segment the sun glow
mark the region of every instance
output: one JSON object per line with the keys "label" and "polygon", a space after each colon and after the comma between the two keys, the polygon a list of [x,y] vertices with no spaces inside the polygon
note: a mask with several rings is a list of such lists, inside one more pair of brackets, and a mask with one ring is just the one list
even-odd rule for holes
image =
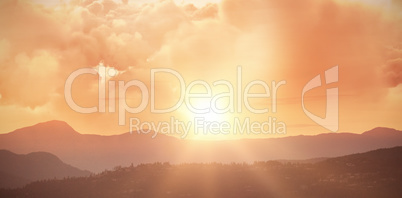
{"label": "sun glow", "polygon": [[195,125],[198,121],[203,123],[206,128],[199,128],[195,129],[192,133],[191,139],[202,140],[221,140],[228,139],[230,135],[221,133],[222,132],[216,133],[211,133],[208,129],[211,124],[222,123],[227,122],[225,123],[230,123],[230,113],[228,112],[225,113],[215,112],[211,106],[215,104],[215,109],[218,108],[220,109],[227,105],[225,99],[218,100],[213,104],[209,99],[203,98],[196,98],[198,99],[193,99],[192,103],[196,109],[205,109],[205,112],[202,113],[198,112],[193,112],[187,109],[188,120],[189,118]]}

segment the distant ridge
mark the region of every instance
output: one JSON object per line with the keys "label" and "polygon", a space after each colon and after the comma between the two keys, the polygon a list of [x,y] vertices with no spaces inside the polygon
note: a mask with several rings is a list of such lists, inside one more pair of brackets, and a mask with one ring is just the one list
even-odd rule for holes
{"label": "distant ridge", "polygon": [[53,131],[53,133],[62,134],[75,134],[73,135],[80,134],[72,128],[67,122],[56,120],[51,120],[53,121],[49,121],[40,123],[30,126],[17,129],[9,133],[28,133],[26,132],[38,134],[48,133],[49,136]]}
{"label": "distant ridge", "polygon": [[380,134],[382,135],[386,133],[396,133],[401,132],[397,130],[392,128],[381,127],[377,127],[373,129],[362,133],[362,134],[367,135],[375,135]]}
{"label": "distant ridge", "polygon": [[20,187],[33,181],[58,178],[61,179],[65,177],[75,177],[88,176],[91,172],[80,170],[64,163],[56,156],[52,154],[45,152],[35,152],[24,155],[16,154],[6,150],[0,150],[0,188],[11,188]]}
{"label": "distant ridge", "polygon": [[381,127],[372,129],[361,134],[351,133],[332,133],[304,136],[294,136],[277,138],[210,141],[185,140],[161,134],[154,139],[148,134],[127,133],[107,136],[91,134],[80,134],[65,122],[54,120],[19,129],[6,134],[0,134],[0,149],[6,149],[16,153],[29,153],[39,151],[45,151],[56,155],[63,161],[81,169],[98,172],[118,166],[143,163],[162,162],[180,163],[185,162],[221,162],[225,163],[236,162],[247,162],[273,160],[301,160],[319,158],[334,157],[389,147],[402,146],[402,131]]}

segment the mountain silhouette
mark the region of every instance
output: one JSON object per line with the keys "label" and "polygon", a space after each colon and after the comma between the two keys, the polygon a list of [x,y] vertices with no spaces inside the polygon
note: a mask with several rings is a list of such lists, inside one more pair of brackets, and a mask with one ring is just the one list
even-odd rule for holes
{"label": "mountain silhouette", "polygon": [[11,188],[20,187],[33,181],[58,178],[59,179],[67,177],[76,177],[87,176],[91,173],[88,171],[83,171],[62,162],[59,158],[52,154],[44,152],[35,152],[24,155],[19,155],[6,150],[0,150],[0,188]]}
{"label": "mountain silhouette", "polygon": [[172,165],[168,163],[141,164],[137,166],[117,167],[111,171],[107,171],[87,177],[52,180],[41,182],[34,182],[20,189],[0,190],[0,197],[28,197],[49,198],[53,197],[102,198],[114,197],[118,198],[141,197],[145,198],[150,197],[182,197],[205,198],[217,197],[250,198],[273,197],[304,198],[337,198],[341,197],[350,198],[360,197],[369,198],[385,197],[390,198],[400,198],[402,194],[402,147],[395,147],[328,159],[314,164],[308,163],[282,163],[275,161],[260,161],[249,164],[245,163],[232,163],[228,164],[216,163],[196,163]]}
{"label": "mountain silhouette", "polygon": [[23,128],[4,134],[0,134],[0,149],[6,149],[16,153],[27,153],[39,151],[45,151],[56,155],[63,161],[76,167],[94,172],[99,172],[117,166],[144,163],[150,163],[159,161],[175,163],[210,162],[220,162],[224,163],[237,162],[249,162],[284,159],[289,160],[300,160],[325,157],[334,157],[373,150],[381,148],[387,148],[397,146],[402,146],[402,131],[388,128],[376,128],[361,134],[351,133],[331,133],[307,136],[303,135],[277,138],[251,139],[208,141],[185,140],[161,134],[157,134],[156,138],[151,138],[151,134],[124,133],[119,135],[111,135],[107,136],[88,134],[81,134],[76,131],[65,122],[61,121],[50,121]]}
{"label": "mountain silhouette", "polygon": [[391,175],[397,171],[402,173],[402,147],[395,147],[393,148],[389,148],[379,149],[363,153],[358,153],[340,157],[327,159],[317,163],[316,165],[329,170],[332,172],[373,172],[381,170],[384,172],[389,172]]}

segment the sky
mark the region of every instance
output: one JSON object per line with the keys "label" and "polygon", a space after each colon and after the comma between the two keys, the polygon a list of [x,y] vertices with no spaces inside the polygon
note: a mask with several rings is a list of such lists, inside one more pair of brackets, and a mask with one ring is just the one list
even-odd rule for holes
{"label": "sky", "polygon": [[[80,133],[110,135],[131,131],[133,122],[147,126],[169,123],[172,128],[172,120],[194,124],[195,117],[205,121],[200,130],[207,130],[205,123],[227,123],[232,127],[236,121],[260,124],[265,123],[267,133],[237,134],[214,133],[196,134],[194,130],[186,136],[171,128],[165,133],[177,137],[203,139],[263,138],[338,132],[353,132],[360,133],[376,127],[387,127],[401,129],[402,93],[402,1],[368,1],[335,1],[309,0],[304,1],[242,0],[212,0],[200,1],[142,0],[138,1],[86,0],[55,1],[41,0],[30,1],[5,0],[0,2],[0,127],[0,133],[6,133],[19,128],[51,120],[64,120]],[[324,125],[313,120],[305,110],[324,119],[330,108],[334,109],[336,119]],[[322,85],[302,95],[304,86],[318,74]],[[331,84],[325,83],[324,72],[337,66],[336,81]],[[336,104],[325,102],[336,96],[325,94],[331,88],[337,88]],[[155,109],[168,109],[176,104],[177,108],[165,113],[157,113]],[[81,112],[73,104],[88,110],[96,108],[95,112]],[[72,78],[73,73],[79,71],[88,72]],[[213,104],[224,113],[212,111]],[[336,130],[329,129],[329,125],[336,126]]]}

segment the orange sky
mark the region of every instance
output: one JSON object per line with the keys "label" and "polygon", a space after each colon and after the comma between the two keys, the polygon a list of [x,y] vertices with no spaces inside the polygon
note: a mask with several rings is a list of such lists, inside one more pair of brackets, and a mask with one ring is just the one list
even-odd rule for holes
{"label": "orange sky", "polygon": [[[67,105],[65,97],[65,83],[70,74],[80,68],[96,68],[102,62],[108,69],[113,68],[117,75],[104,79],[115,82],[137,80],[143,82],[149,89],[151,69],[168,68],[177,71],[183,78],[187,87],[193,80],[202,80],[212,87],[212,96],[228,91],[225,86],[213,86],[213,82],[223,80],[232,83],[237,91],[238,85],[236,81],[238,66],[242,68],[242,82],[240,87],[245,88],[249,82],[257,79],[266,82],[272,91],[271,82],[287,81],[277,90],[277,112],[272,112],[272,97],[264,99],[250,99],[251,106],[258,109],[268,108],[270,112],[258,114],[251,112],[242,104],[242,112],[219,114],[212,113],[199,115],[190,112],[184,104],[172,113],[156,114],[151,112],[149,101],[144,111],[135,114],[125,113],[127,123],[131,117],[150,122],[168,121],[171,116],[183,121],[189,121],[198,116],[207,119],[232,122],[233,118],[249,118],[255,121],[266,121],[269,116],[286,124],[286,134],[280,136],[331,132],[317,124],[305,115],[301,106],[301,92],[308,81],[334,66],[339,65],[339,80],[334,86],[339,88],[339,131],[360,132],[379,126],[402,129],[401,115],[402,109],[402,7],[401,1],[289,1],[230,0],[190,1],[150,1],[72,0],[57,4],[50,0],[26,1],[5,0],[0,2],[0,116],[1,124],[0,132],[4,133],[22,127],[49,120],[64,120],[81,133],[116,134],[129,131],[129,125],[118,126],[119,112],[112,112],[84,114],[76,112]],[[75,102],[84,107],[98,106],[98,75],[85,74],[76,78],[72,86],[72,95]],[[180,98],[180,83],[173,75],[163,74],[155,77],[155,105],[159,108],[167,108]],[[325,87],[320,87],[306,94],[305,98],[306,108],[315,114],[325,116]],[[127,89],[125,100],[130,107],[139,106],[142,96],[139,88],[133,87]],[[194,101],[194,106],[209,106],[210,98]],[[245,136],[248,138],[269,137],[280,137],[269,134]],[[263,93],[262,86],[254,86],[249,92]],[[230,135],[207,136],[206,138],[232,138],[237,136]],[[206,93],[202,87],[194,87],[191,93]],[[124,100],[117,95],[115,100],[118,105]],[[110,101],[107,95],[104,101],[108,105]]]}

